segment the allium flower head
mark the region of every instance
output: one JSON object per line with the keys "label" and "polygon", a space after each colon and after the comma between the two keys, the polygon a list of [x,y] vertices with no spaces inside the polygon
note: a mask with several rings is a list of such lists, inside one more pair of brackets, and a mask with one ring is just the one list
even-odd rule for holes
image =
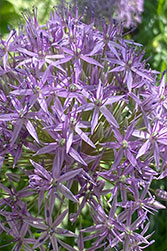
{"label": "allium flower head", "polygon": [[121,21],[123,22],[125,27],[129,28],[130,27],[136,26],[136,24],[141,22],[141,15],[143,11],[144,0],[139,0],[135,1],[131,0],[119,0],[115,2],[116,6],[116,18],[119,22]]}
{"label": "allium flower head", "polygon": [[[5,243],[15,250],[48,250],[52,249],[57,251],[63,249],[72,251],[81,250],[94,251],[98,249],[108,250],[113,248],[127,250],[141,250],[151,244],[153,240],[149,241],[150,235],[146,235],[150,223],[149,216],[156,210],[166,207],[155,199],[155,195],[165,199],[166,194],[158,190],[154,193],[150,188],[153,180],[158,180],[167,176],[167,172],[165,168],[167,159],[167,148],[166,97],[165,84],[162,77],[159,87],[156,83],[157,72],[150,69],[143,58],[144,53],[141,49],[141,45],[123,38],[122,28],[113,22],[101,25],[101,31],[96,27],[94,21],[86,25],[76,11],[74,16],[73,10],[53,11],[46,24],[39,25],[36,7],[31,15],[30,11],[23,13],[26,24],[17,31],[12,31],[6,40],[0,40],[0,157],[1,176],[0,191],[2,197],[0,201],[0,233],[4,232],[12,238],[11,243]],[[157,109],[152,109],[152,101]]]}
{"label": "allium flower head", "polygon": [[[113,18],[119,23],[123,22],[123,26],[127,28],[134,27],[139,23],[141,22],[141,15],[143,11],[144,0],[132,1],[134,0],[90,0],[92,1],[84,0],[72,0],[72,5],[77,7],[78,8],[80,13],[84,13],[84,11],[86,16],[85,20],[90,19],[88,20],[93,20],[95,16],[95,19],[96,17],[98,23],[99,23],[98,19],[103,19],[103,18],[109,21]],[[68,5],[68,1],[62,0],[59,6],[63,9],[67,3]]]}

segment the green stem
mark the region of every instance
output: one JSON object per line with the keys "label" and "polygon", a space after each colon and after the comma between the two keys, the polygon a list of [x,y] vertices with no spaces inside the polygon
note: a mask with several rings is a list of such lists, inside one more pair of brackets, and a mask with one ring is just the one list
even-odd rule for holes
{"label": "green stem", "polygon": [[[69,208],[68,223],[67,229],[73,232],[74,233],[75,233],[76,225],[76,221],[75,223],[71,223],[70,218],[70,214],[72,213],[76,213],[77,211],[77,203],[72,202],[74,201],[69,200]],[[78,190],[78,182],[76,181],[74,181],[71,188],[71,191],[74,195],[77,194]],[[74,243],[75,239],[74,237],[67,237],[66,240],[67,242],[65,243],[67,243],[73,247],[74,247]]]}

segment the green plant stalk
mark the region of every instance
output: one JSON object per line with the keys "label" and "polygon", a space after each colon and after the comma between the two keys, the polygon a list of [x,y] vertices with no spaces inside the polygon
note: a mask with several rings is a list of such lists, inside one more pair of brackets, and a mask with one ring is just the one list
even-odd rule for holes
{"label": "green plant stalk", "polygon": [[[75,233],[76,225],[77,222],[73,223],[71,223],[70,218],[70,214],[72,213],[76,213],[77,211],[77,203],[72,202],[74,201],[69,200],[69,207],[68,222],[67,229],[73,232],[74,233]],[[76,181],[74,181],[71,188],[71,192],[75,195],[77,194],[78,190],[78,182]],[[67,243],[73,247],[74,245],[75,238],[73,237],[67,237],[66,239],[66,243]]]}

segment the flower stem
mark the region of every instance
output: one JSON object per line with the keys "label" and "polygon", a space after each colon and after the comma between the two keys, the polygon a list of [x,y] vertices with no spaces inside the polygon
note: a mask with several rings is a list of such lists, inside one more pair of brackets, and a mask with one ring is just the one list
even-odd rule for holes
{"label": "flower stem", "polygon": [[[76,222],[72,223],[70,220],[70,214],[76,213],[77,211],[77,204],[70,200],[69,201],[69,209],[68,222],[67,229],[73,232],[74,234],[75,232],[76,226]],[[71,191],[74,195],[77,194],[78,190],[78,182],[76,181],[74,181],[71,188]],[[67,240],[66,244],[67,243],[73,247],[74,245],[75,238],[71,237],[67,237],[66,240],[67,238],[66,242]]]}

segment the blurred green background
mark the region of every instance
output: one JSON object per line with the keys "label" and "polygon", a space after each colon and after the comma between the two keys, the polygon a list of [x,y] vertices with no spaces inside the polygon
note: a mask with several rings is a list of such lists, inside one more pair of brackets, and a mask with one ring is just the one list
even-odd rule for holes
{"label": "blurred green background", "polygon": [[33,6],[38,6],[39,20],[44,22],[49,15],[49,9],[53,6],[55,5],[55,1],[51,0],[7,0],[0,0],[0,32],[2,36],[4,36],[9,32],[9,28],[17,27],[23,23],[23,19],[21,13],[23,11],[26,9],[32,9]]}
{"label": "blurred green background", "polygon": [[[136,29],[128,35],[128,38],[133,39],[137,42],[141,43],[145,49],[146,54],[145,55],[146,58],[150,57],[149,61],[148,61],[151,67],[161,72],[167,69],[167,0],[144,0],[144,11],[142,17],[142,22],[138,25]],[[49,17],[49,13],[53,6],[57,5],[57,1],[52,0],[0,0],[0,33],[3,38],[5,38],[9,32],[9,29],[15,28],[24,23],[21,13],[25,9],[30,9],[34,6],[38,6],[38,15],[40,23],[44,23],[47,18]],[[151,221],[150,232],[155,231],[153,237],[155,239],[155,243],[149,247],[144,250],[151,251],[167,251],[167,210],[161,210],[151,217]],[[167,179],[160,182],[154,182],[153,189],[159,188],[163,189],[167,191]],[[4,235],[0,235],[0,246],[3,244],[7,237]],[[11,250],[11,246],[7,247],[0,248],[0,250]],[[167,202],[162,202],[167,208]],[[167,73],[166,75],[166,81],[167,79]]]}

